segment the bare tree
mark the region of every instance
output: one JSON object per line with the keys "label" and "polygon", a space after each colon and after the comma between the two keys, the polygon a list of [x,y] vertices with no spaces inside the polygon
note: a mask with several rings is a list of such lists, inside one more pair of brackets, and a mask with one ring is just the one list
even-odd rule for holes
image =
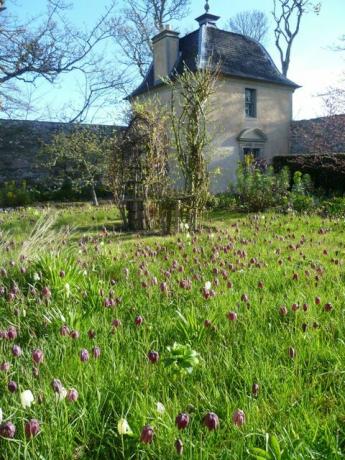
{"label": "bare tree", "polygon": [[263,43],[268,31],[268,20],[266,15],[264,12],[257,10],[251,10],[247,11],[244,11],[237,14],[229,20],[228,24],[228,28],[233,32],[241,34],[249,37],[259,42]]}
{"label": "bare tree", "polygon": [[[345,73],[344,71],[337,84],[329,87],[323,92],[318,95],[322,98],[325,110],[325,114],[328,116],[332,116],[336,115],[345,114]],[[339,44],[332,49],[336,52],[344,53],[342,56],[345,57],[345,35],[340,38]]]}
{"label": "bare tree", "polygon": [[109,65],[104,54],[101,45],[111,38],[116,22],[113,22],[111,31],[108,22],[114,9],[114,0],[109,5],[90,30],[83,30],[77,29],[70,24],[65,14],[67,6],[63,1],[47,0],[47,12],[42,16],[35,17],[25,23],[18,21],[8,6],[4,8],[4,0],[0,0],[2,7],[0,11],[0,97],[5,113],[20,106],[22,99],[21,89],[27,84],[35,86],[42,79],[53,85],[61,75],[73,72],[79,72],[84,80],[84,99],[80,107],[75,108],[75,113],[70,117],[74,121],[83,121],[91,104],[122,87],[123,83],[123,72],[119,72],[114,65]]}
{"label": "bare tree", "polygon": [[320,11],[321,3],[315,3],[310,0],[273,0],[274,7],[273,14],[275,25],[275,43],[280,55],[281,65],[283,75],[287,76],[291,58],[291,52],[293,43],[300,30],[302,17],[309,11],[313,10],[317,15]]}
{"label": "bare tree", "polygon": [[135,74],[139,73],[141,77],[145,76],[152,60],[152,46],[151,41],[152,37],[160,31],[164,26],[172,21],[178,21],[187,16],[190,0],[128,0],[127,5],[123,10],[120,18],[112,22],[115,26],[113,30],[113,35],[122,52],[122,62],[133,69]]}
{"label": "bare tree", "polygon": [[101,184],[106,170],[106,161],[111,151],[113,139],[116,134],[111,128],[106,132],[96,128],[84,125],[77,125],[77,128],[69,132],[60,132],[54,135],[50,143],[42,146],[39,162],[41,162],[53,172],[54,177],[49,178],[51,183],[57,182],[61,184],[67,179],[73,184],[73,188],[80,191],[86,188],[89,189],[92,197],[93,204],[98,207],[98,200],[96,192],[97,185]]}
{"label": "bare tree", "polygon": [[339,83],[339,86],[333,87],[329,87],[325,92],[320,94],[322,98],[326,116],[332,116],[336,115],[345,114],[345,79]]}

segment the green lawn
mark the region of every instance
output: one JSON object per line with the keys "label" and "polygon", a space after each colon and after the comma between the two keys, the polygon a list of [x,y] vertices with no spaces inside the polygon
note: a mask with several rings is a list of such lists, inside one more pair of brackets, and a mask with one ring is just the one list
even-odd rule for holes
{"label": "green lawn", "polygon": [[[264,449],[257,459],[280,459],[278,450],[268,446],[279,442],[282,459],[341,459],[345,453],[345,220],[326,220],[316,217],[269,214],[254,216],[215,213],[208,216],[203,232],[196,235],[182,234],[168,238],[121,233],[117,211],[109,205],[96,209],[86,206],[42,211],[34,208],[0,215],[0,308],[0,385],[0,407],[3,419],[0,431],[4,436],[7,428],[13,438],[0,437],[0,460],[29,459],[153,459],[170,460],[176,458],[175,441],[181,439],[184,445],[183,458],[195,460],[218,459],[249,459],[253,448]],[[218,415],[219,427],[209,431],[202,421],[209,411]],[[147,424],[154,430],[153,443],[140,442],[141,432]],[[189,414],[189,425],[184,429],[177,429],[174,418],[181,413]],[[25,425],[31,419],[39,420],[39,434],[29,437]],[[31,407],[22,407],[21,392],[31,390],[35,400]],[[117,422],[125,418],[133,434],[120,435]],[[232,416],[238,408],[244,412],[246,423],[236,425]],[[31,356],[34,350],[44,351],[43,363],[36,364]],[[79,397],[74,403],[70,391],[66,399],[63,388],[77,390]],[[159,359],[154,364],[147,358],[150,351],[158,351]],[[83,349],[89,351],[89,359],[82,363],[80,356]],[[17,390],[12,392],[7,388],[10,381],[17,383]],[[22,355],[15,357],[14,345],[21,346]],[[101,357],[93,357],[94,347],[100,347]],[[237,313],[237,320],[228,319],[228,312]],[[178,353],[171,349],[175,342],[181,346]],[[142,316],[142,325],[135,324],[135,318]],[[53,379],[60,379],[61,387],[55,381],[55,393],[52,384]],[[253,394],[253,383],[258,385],[257,394]]]}

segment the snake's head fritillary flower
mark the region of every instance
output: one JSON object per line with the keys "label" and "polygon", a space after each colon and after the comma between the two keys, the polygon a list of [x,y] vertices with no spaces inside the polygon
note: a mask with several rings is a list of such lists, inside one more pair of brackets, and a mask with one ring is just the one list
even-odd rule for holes
{"label": "snake's head fritillary flower", "polygon": [[123,418],[122,417],[119,421],[117,426],[118,432],[121,435],[132,435],[133,433],[129,425],[127,420]]}
{"label": "snake's head fritillary flower", "polygon": [[35,419],[30,419],[32,420],[27,421],[25,425],[25,433],[27,438],[32,438],[38,435],[40,431],[40,425],[39,421]]}
{"label": "snake's head fritillary flower", "polygon": [[63,387],[63,386],[60,380],[58,379],[53,379],[51,383],[52,388],[55,393],[60,393]]}
{"label": "snake's head fritillary flower", "polygon": [[293,359],[296,357],[296,351],[293,347],[289,347],[288,352],[290,358]]}
{"label": "snake's head fritillary flower", "polygon": [[60,380],[58,379],[53,379],[51,383],[52,388],[56,396],[56,400],[58,401],[62,401],[66,398],[67,394],[67,391],[63,386]]}
{"label": "snake's head fritillary flower", "polygon": [[154,436],[154,432],[153,428],[149,425],[147,425],[143,427],[140,438],[140,441],[145,444],[149,444],[152,443]]}
{"label": "snake's head fritillary flower", "polygon": [[333,310],[333,307],[331,303],[326,303],[324,306],[324,311],[329,312]]}
{"label": "snake's head fritillary flower", "polygon": [[15,393],[17,391],[18,387],[16,382],[11,380],[12,381],[9,381],[7,386],[9,391],[12,393]]}
{"label": "snake's head fritillary flower", "polygon": [[229,311],[227,314],[227,319],[228,317],[229,321],[236,321],[237,319],[237,313],[233,311]]}
{"label": "snake's head fritillary flower", "polygon": [[288,314],[288,310],[286,306],[282,305],[284,306],[282,306],[279,308],[279,312],[280,316],[286,316]]}
{"label": "snake's head fritillary flower", "polygon": [[218,415],[212,412],[210,412],[206,414],[203,420],[204,425],[211,431],[217,429],[219,426],[219,420]]}
{"label": "snake's head fritillary flower", "polygon": [[97,359],[101,356],[101,351],[100,347],[96,346],[94,348],[93,346],[92,353],[94,358]]}
{"label": "snake's head fritillary flower", "polygon": [[10,340],[14,340],[17,338],[18,332],[17,334],[17,330],[14,326],[10,326],[7,330],[7,339]]}
{"label": "snake's head fritillary flower", "polygon": [[92,329],[91,328],[88,332],[88,336],[90,340],[93,340],[96,336],[96,332]]}
{"label": "snake's head fritillary flower", "polygon": [[80,360],[83,362],[87,362],[89,359],[89,353],[87,349],[82,349],[80,352]]}
{"label": "snake's head fritillary flower", "polygon": [[12,355],[15,357],[20,357],[22,354],[22,350],[20,346],[18,345],[13,345],[12,350]]}
{"label": "snake's head fritillary flower", "polygon": [[13,423],[9,421],[8,422],[2,423],[0,426],[0,437],[7,438],[11,439],[14,438],[16,431],[16,429]]}
{"label": "snake's head fritillary flower", "polygon": [[66,325],[61,326],[60,331],[60,335],[63,336],[68,336],[70,333],[69,327],[65,324]]}
{"label": "snake's head fritillary flower", "polygon": [[112,326],[115,328],[117,328],[121,326],[121,320],[119,319],[114,319],[112,322]]}
{"label": "snake's head fritillary flower", "polygon": [[186,413],[181,413],[176,416],[175,423],[177,427],[179,430],[184,429],[188,426],[190,419],[189,420],[189,415]]}
{"label": "snake's head fritillary flower", "polygon": [[32,390],[25,390],[20,394],[21,404],[23,408],[30,408],[32,404],[34,401],[34,397],[31,391]]}
{"label": "snake's head fritillary flower", "polygon": [[150,351],[147,356],[148,356],[148,360],[152,363],[157,363],[159,360],[159,353],[155,351]]}
{"label": "snake's head fritillary flower", "polygon": [[259,393],[260,388],[258,383],[253,383],[252,388],[252,395],[255,397],[257,397]]}
{"label": "snake's head fritillary flower", "polygon": [[141,326],[143,324],[144,320],[144,318],[143,317],[139,315],[139,317],[138,315],[135,319],[135,323],[137,326]]}
{"label": "snake's head fritillary flower", "polygon": [[244,293],[243,295],[242,293],[241,299],[244,303],[248,303],[249,299],[249,296],[248,295]]}
{"label": "snake's head fritillary flower", "polygon": [[161,402],[157,402],[156,407],[156,409],[159,414],[163,414],[165,411],[165,407]]}
{"label": "snake's head fritillary flower", "polygon": [[77,390],[73,388],[67,391],[67,400],[71,402],[76,402],[78,399],[79,395]]}
{"label": "snake's head fritillary flower", "polygon": [[32,357],[33,361],[37,364],[41,364],[42,363],[44,359],[44,355],[43,351],[39,349],[34,349],[32,353]]}
{"label": "snake's head fritillary flower", "polygon": [[75,340],[79,339],[80,335],[80,333],[78,331],[74,330],[73,329],[70,333],[70,337],[74,340]]}
{"label": "snake's head fritillary flower", "polygon": [[211,289],[212,285],[213,284],[209,281],[207,281],[206,283],[205,281],[204,289],[208,291]]}
{"label": "snake's head fritillary flower", "polygon": [[183,455],[183,443],[181,439],[177,439],[175,442],[175,447],[177,455]]}
{"label": "snake's head fritillary flower", "polygon": [[46,286],[45,288],[44,286],[41,292],[42,297],[47,298],[45,299],[49,299],[51,296],[51,292],[49,288],[49,287]]}
{"label": "snake's head fritillary flower", "polygon": [[299,310],[299,305],[297,303],[293,303],[291,308],[293,312],[297,312],[295,311]]}
{"label": "snake's head fritillary flower", "polygon": [[233,422],[236,426],[240,427],[245,424],[246,419],[245,418],[245,414],[242,409],[238,409],[234,411],[232,418]]}
{"label": "snake's head fritillary flower", "polygon": [[0,365],[0,371],[4,372],[8,372],[9,371],[11,366],[9,362],[2,362]]}

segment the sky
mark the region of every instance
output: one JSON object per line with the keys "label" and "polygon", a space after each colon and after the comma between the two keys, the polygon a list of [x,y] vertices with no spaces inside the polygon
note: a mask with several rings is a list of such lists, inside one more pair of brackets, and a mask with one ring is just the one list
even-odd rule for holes
{"label": "sky", "polygon": [[[345,0],[323,0],[320,15],[309,13],[302,18],[301,30],[293,45],[292,56],[288,77],[303,87],[294,92],[294,119],[312,118],[324,115],[324,109],[321,98],[317,96],[332,85],[337,85],[345,68],[345,54],[334,51],[340,37],[345,34]],[[58,118],[61,105],[72,100],[77,104],[79,95],[77,88],[79,83],[76,77],[63,77],[54,89],[44,83],[34,91],[27,89],[34,102],[41,109],[36,113],[28,113],[26,118]],[[273,0],[210,0],[210,12],[217,15],[221,16],[217,26],[221,28],[230,17],[243,10],[260,9],[268,15],[270,23],[270,33],[266,40],[265,45],[279,69],[280,65],[278,53],[275,47],[273,30],[274,24],[272,16]],[[70,21],[80,26],[84,25],[91,26],[94,22],[96,17],[100,16],[110,0],[69,0],[74,5],[68,13]],[[46,0],[8,0],[8,5],[18,17],[25,19],[44,11]],[[189,16],[178,24],[172,24],[173,28],[179,30],[182,35],[196,28],[195,18],[204,12],[204,0],[191,0],[191,6]],[[92,116],[92,122],[111,123],[120,119],[122,105],[111,110],[98,109]],[[118,0],[117,9],[126,4],[125,0]]]}

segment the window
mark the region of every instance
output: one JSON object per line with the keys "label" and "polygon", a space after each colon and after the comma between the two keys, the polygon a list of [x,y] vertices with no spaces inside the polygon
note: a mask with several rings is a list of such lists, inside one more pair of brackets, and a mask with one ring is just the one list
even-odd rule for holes
{"label": "window", "polygon": [[246,117],[256,118],[256,90],[247,88],[245,90],[245,113]]}

